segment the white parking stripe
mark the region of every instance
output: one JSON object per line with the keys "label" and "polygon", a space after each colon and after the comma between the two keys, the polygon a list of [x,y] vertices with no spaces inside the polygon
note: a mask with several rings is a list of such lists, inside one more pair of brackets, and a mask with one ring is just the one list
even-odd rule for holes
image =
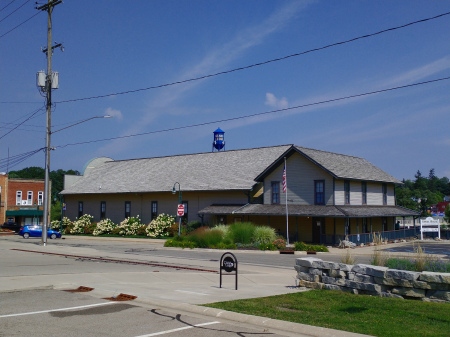
{"label": "white parking stripe", "polygon": [[188,326],[180,328],[163,331],[145,335],[137,336],[135,337],[149,337],[161,335],[184,330],[189,329],[196,327],[199,327],[208,325],[217,324],[221,322],[213,321],[215,322],[209,322],[195,325],[191,326]]}
{"label": "white parking stripe", "polygon": [[104,302],[106,303],[101,303],[88,305],[82,306],[73,307],[57,309],[48,310],[32,312],[14,314],[2,315],[0,315],[0,318],[13,317],[20,316],[37,314],[53,312],[62,311],[72,310],[88,308],[97,306],[101,306],[113,304],[117,303],[119,302]]}

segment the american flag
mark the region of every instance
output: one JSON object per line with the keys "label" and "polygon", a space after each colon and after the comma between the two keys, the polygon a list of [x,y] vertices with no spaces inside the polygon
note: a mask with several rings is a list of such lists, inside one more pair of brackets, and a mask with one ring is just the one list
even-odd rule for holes
{"label": "american flag", "polygon": [[286,179],[286,164],[284,164],[283,177],[282,186],[283,184],[283,193],[286,193],[287,184]]}

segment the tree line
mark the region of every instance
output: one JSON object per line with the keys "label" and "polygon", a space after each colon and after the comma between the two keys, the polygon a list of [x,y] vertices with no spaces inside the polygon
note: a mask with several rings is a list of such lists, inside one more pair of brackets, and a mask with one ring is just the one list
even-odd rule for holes
{"label": "tree line", "polygon": [[403,179],[403,185],[398,186],[396,189],[396,197],[397,205],[421,212],[425,217],[430,206],[443,201],[445,196],[450,196],[450,182],[447,177],[439,178],[435,175],[435,169],[430,169],[428,176],[424,176],[418,169],[414,180],[407,180]]}

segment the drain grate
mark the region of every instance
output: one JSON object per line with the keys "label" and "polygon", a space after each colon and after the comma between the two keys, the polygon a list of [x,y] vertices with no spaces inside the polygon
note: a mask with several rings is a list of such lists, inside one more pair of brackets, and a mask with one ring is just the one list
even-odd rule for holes
{"label": "drain grate", "polygon": [[88,287],[80,286],[76,289],[72,289],[66,290],[63,291],[75,293],[80,292],[89,292],[95,289],[93,288]]}
{"label": "drain grate", "polygon": [[133,300],[137,298],[137,296],[130,295],[121,293],[119,295],[114,297],[115,296],[108,298],[104,298],[102,299],[113,301],[128,301]]}

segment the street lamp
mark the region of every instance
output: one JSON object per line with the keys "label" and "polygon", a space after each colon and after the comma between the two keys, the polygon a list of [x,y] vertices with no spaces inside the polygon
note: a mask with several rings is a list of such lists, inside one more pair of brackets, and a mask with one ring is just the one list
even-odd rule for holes
{"label": "street lamp", "polygon": [[[107,115],[103,116],[95,116],[81,121],[58,130],[52,132],[51,130],[50,117],[47,118],[47,134],[46,138],[45,159],[45,169],[44,196],[43,217],[43,221],[41,243],[42,246],[46,246],[47,240],[48,217],[49,211],[49,197],[50,191],[49,184],[50,162],[50,152],[51,148],[50,143],[51,134],[55,133],[96,118],[110,118],[113,116]],[[51,105],[46,108],[49,110],[47,114],[49,117],[51,110]],[[52,90],[49,90],[50,95]],[[48,72],[51,73],[51,71]],[[51,81],[48,82],[51,83]]]}
{"label": "street lamp", "polygon": [[[179,201],[179,205],[183,204],[182,203],[182,195],[180,183],[176,182],[175,183],[173,186],[172,193],[175,194],[176,194],[176,185],[178,184]],[[183,217],[179,216],[179,228],[178,235],[181,236],[181,222],[182,218]]]}

